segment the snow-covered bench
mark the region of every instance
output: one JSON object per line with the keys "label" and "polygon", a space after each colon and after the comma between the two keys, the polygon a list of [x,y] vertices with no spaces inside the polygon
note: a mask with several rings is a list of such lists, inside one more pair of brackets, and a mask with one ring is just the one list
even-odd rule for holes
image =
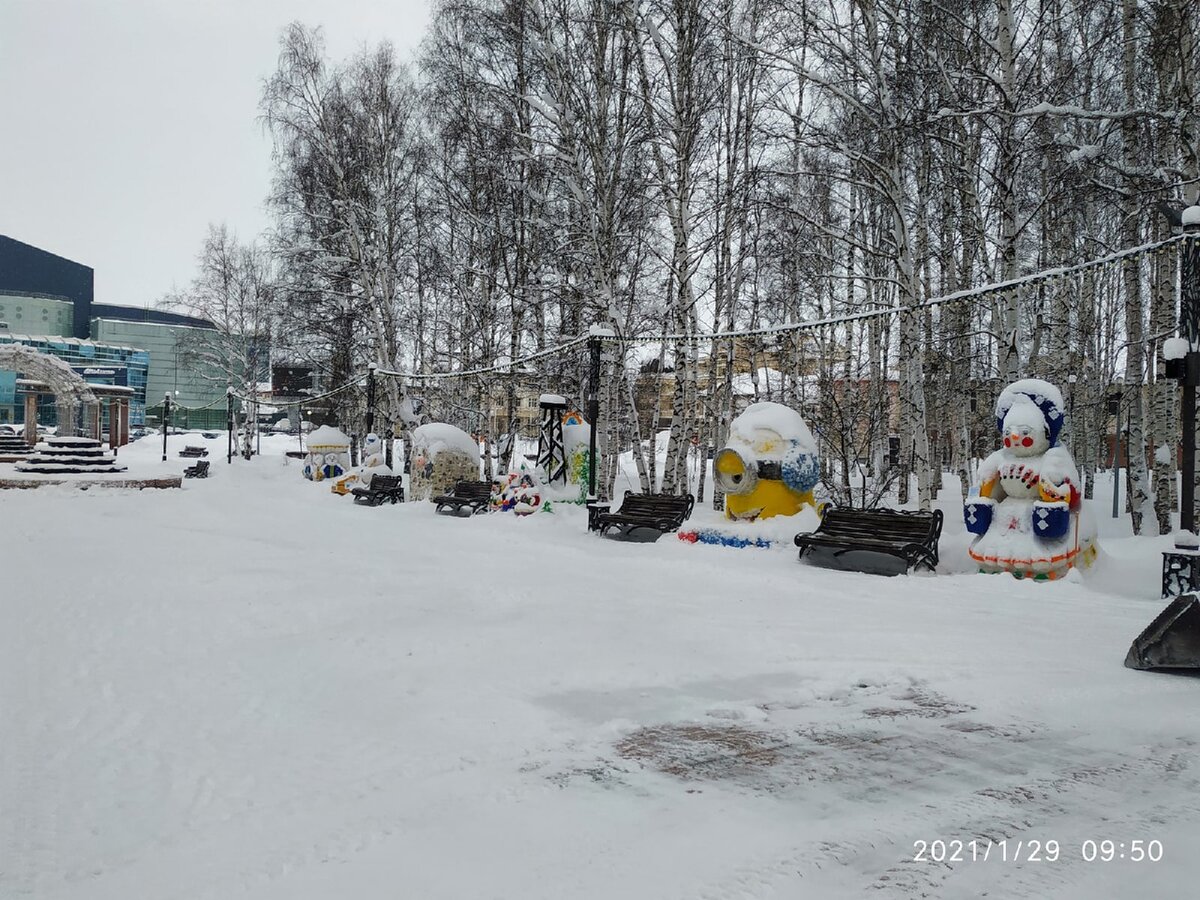
{"label": "snow-covered bench", "polygon": [[[796,535],[794,542],[800,548],[799,557],[824,567],[892,575],[923,565],[932,571],[938,564],[938,545],[944,517],[942,511],[904,511],[888,509],[859,509],[834,506],[828,503],[823,509],[821,522],[815,531]],[[880,560],[880,556],[892,557],[896,562],[891,564]]]}
{"label": "snow-covered bench", "polygon": [[616,512],[606,511],[602,504],[589,505],[589,528],[607,536],[616,529],[622,539],[639,541],[656,541],[663,533],[677,531],[693,512],[694,498],[689,494],[676,495],[664,494],[636,494],[631,491],[626,491],[620,508]]}
{"label": "snow-covered bench", "polygon": [[209,451],[206,448],[197,446],[186,446],[183,450],[179,452],[179,457],[192,458],[197,458],[207,456]]}
{"label": "snow-covered bench", "polygon": [[373,475],[368,487],[357,487],[352,490],[353,499],[354,503],[372,506],[378,506],[389,501],[393,504],[404,501],[403,475]]}
{"label": "snow-covered bench", "polygon": [[199,460],[195,465],[185,468],[183,473],[185,478],[208,478],[210,463],[206,460]]}
{"label": "snow-covered bench", "polygon": [[461,480],[456,482],[453,492],[432,498],[438,513],[442,513],[450,511],[457,515],[461,515],[463,508],[467,509],[469,515],[487,510],[492,496],[492,482],[480,481],[467,481]]}

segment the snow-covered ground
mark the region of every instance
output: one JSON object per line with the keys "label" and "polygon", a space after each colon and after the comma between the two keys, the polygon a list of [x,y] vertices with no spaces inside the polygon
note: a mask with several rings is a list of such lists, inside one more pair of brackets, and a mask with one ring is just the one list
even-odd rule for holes
{"label": "snow-covered ground", "polygon": [[[554,515],[442,518],[426,503],[365,509],[301,479],[299,462],[281,456],[295,439],[270,437],[260,458],[225,464],[223,440],[211,441],[213,477],[166,491],[55,488],[0,492],[0,898],[71,900],[206,898],[597,898],[1120,897],[1193,895],[1200,867],[1200,679],[1133,672],[1121,666],[1131,640],[1165,604],[1157,598],[1162,539],[1137,539],[1097,501],[1103,556],[1092,574],[1050,584],[970,573],[957,503],[951,495],[942,552],[946,574],[890,579],[802,567],[791,550],[740,550],[682,543],[622,544],[586,534],[583,510],[556,505]],[[1084,861],[1084,841],[1162,841],[1162,862]],[[915,841],[1000,841],[982,861],[914,862]],[[161,444],[151,437],[121,451],[132,472],[179,472],[188,460],[159,461]],[[1057,860],[1028,861],[1032,841],[1058,841]],[[171,456],[197,435],[172,436]]]}

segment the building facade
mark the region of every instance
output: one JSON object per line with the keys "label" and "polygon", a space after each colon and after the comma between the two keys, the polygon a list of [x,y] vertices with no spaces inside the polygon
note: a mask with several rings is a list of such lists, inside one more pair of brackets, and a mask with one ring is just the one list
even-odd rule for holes
{"label": "building facade", "polygon": [[56,336],[74,336],[74,304],[68,298],[42,294],[32,294],[13,291],[0,290],[0,332],[27,333]]}
{"label": "building facade", "polygon": [[[151,423],[160,421],[162,400],[169,395],[178,406],[205,409],[194,417],[196,426],[209,427],[224,420],[224,402],[227,380],[221,367],[197,364],[198,354],[185,352],[185,348],[205,343],[204,337],[218,334],[211,322],[177,313],[94,302],[94,271],[88,267],[0,234],[0,335],[66,357],[73,367],[87,368],[91,359],[99,359],[102,368],[123,369],[136,396],[131,409],[131,425],[145,424],[149,407]],[[0,372],[0,417],[14,414],[10,397],[17,374]]]}
{"label": "building facade", "polygon": [[[65,361],[89,384],[127,387],[132,391],[129,407],[129,424],[136,427],[145,424],[148,374],[150,358],[146,351],[128,346],[116,346],[58,335],[28,335],[0,332],[0,344],[20,344]],[[17,383],[21,373],[0,371],[0,423],[24,423],[24,406]],[[38,422],[45,425],[57,425],[57,410],[51,395],[42,395],[38,408]]]}

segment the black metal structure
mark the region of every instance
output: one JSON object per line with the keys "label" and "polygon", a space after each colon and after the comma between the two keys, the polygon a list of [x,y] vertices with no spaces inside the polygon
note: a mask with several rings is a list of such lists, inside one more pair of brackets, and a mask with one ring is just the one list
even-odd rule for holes
{"label": "black metal structure", "polygon": [[1124,663],[1126,667],[1142,670],[1151,669],[1200,669],[1200,598],[1193,592],[1174,599],[1133,642]]}
{"label": "black metal structure", "polygon": [[373,362],[368,365],[367,386],[367,401],[365,421],[366,431],[368,435],[374,432],[376,387],[376,381],[375,374],[377,366]]}
{"label": "black metal structure", "polygon": [[1187,225],[1184,232],[1190,236],[1183,241],[1181,249],[1181,285],[1180,308],[1181,334],[1189,343],[1189,350],[1186,356],[1182,380],[1182,406],[1183,452],[1180,509],[1180,530],[1195,532],[1195,472],[1196,388],[1200,381],[1200,279],[1200,225]]}
{"label": "black metal structure", "polygon": [[167,443],[170,426],[171,400],[170,394],[164,395],[163,410],[163,438],[162,461],[167,461]]}
{"label": "black metal structure", "polygon": [[596,478],[597,448],[597,432],[599,416],[599,391],[601,356],[601,341],[594,337],[588,340],[589,356],[589,377],[586,403],[587,407],[586,413],[589,426],[588,500],[598,498]]}
{"label": "black metal structure", "polygon": [[227,430],[228,434],[227,457],[227,463],[231,465],[233,453],[234,429],[233,404],[233,395],[232,388],[227,388]]}
{"label": "black metal structure", "polygon": [[794,542],[800,548],[799,558],[823,567],[885,575],[905,574],[908,570],[922,565],[933,571],[939,562],[938,545],[944,518],[942,510],[922,511],[907,511],[887,509],[853,509],[826,504],[823,508],[821,522],[815,531],[796,535]]}
{"label": "black metal structure", "polygon": [[541,421],[537,459],[537,465],[545,471],[548,484],[557,484],[565,485],[567,481],[566,460],[562,421],[567,405],[565,401],[557,402],[547,400],[544,395],[540,401]]}

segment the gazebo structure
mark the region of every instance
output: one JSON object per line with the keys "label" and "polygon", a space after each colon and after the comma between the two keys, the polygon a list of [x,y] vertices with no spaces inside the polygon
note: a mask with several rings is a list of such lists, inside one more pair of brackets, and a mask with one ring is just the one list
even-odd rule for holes
{"label": "gazebo structure", "polygon": [[[59,412],[59,434],[76,433],[99,440],[105,440],[102,431],[104,408],[108,413],[108,446],[115,448],[129,443],[130,425],[130,399],[135,393],[132,388],[120,385],[87,384],[95,398],[94,402],[83,406],[82,423],[76,427],[73,420],[71,427],[64,431],[67,422],[62,418],[63,410],[62,402],[56,402]],[[25,441],[31,445],[36,442],[37,408],[40,396],[55,395],[54,390],[48,383],[34,379],[18,379],[16,385],[18,393],[24,394],[25,414]]]}
{"label": "gazebo structure", "polygon": [[13,344],[0,346],[0,368],[14,371],[25,377],[17,379],[17,390],[24,394],[25,416],[25,442],[31,446],[37,443],[37,406],[40,395],[53,395],[58,415],[58,435],[66,437],[73,436],[80,432],[97,440],[101,440],[102,398],[107,404],[109,412],[109,443],[112,448],[128,443],[130,399],[134,390],[123,386],[89,384],[64,361],[25,346]]}

